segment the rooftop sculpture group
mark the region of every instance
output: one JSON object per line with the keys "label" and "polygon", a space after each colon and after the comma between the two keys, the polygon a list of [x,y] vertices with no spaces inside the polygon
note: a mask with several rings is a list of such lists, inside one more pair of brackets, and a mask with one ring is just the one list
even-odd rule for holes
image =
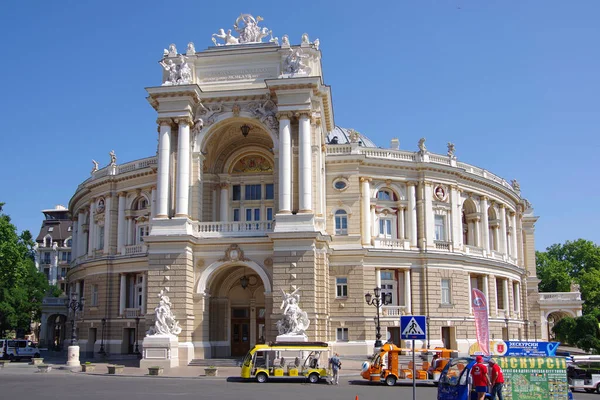
{"label": "rooftop sculpture group", "polygon": [[167,52],[166,58],[160,61],[160,65],[168,72],[168,78],[164,82],[162,86],[192,84],[192,72],[190,66],[188,65],[186,57],[183,55],[179,55],[179,64],[175,64],[172,58],[177,57],[175,46],[171,45],[174,49],[175,55],[172,55],[171,51]]}
{"label": "rooftop sculpture group", "polygon": [[[278,44],[278,38],[272,36],[272,31],[265,27],[259,27],[258,23],[264,19],[259,16],[255,19],[251,14],[241,14],[236,20],[233,26],[239,37],[232,36],[232,30],[228,28],[227,32],[221,28],[218,33],[213,34],[212,40],[215,46],[231,45],[255,43],[261,43],[264,38],[270,35],[270,39],[269,42]],[[216,38],[222,39],[225,43],[218,43]]]}

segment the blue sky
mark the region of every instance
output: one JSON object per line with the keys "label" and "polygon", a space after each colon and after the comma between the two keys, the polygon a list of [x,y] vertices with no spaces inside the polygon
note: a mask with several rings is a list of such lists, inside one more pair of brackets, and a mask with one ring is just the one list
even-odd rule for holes
{"label": "blue sky", "polygon": [[384,2],[348,1],[293,2],[271,1],[28,1],[3,1],[0,7],[0,39],[5,56],[0,68],[2,80],[0,102],[2,155],[0,161],[0,198],[19,230],[29,229],[36,235],[43,217],[40,210],[67,203],[79,183],[88,177],[94,158],[106,166],[110,149],[114,149],[120,163],[153,155],[156,150],[156,115],[145,99],[145,87],[160,85],[162,49],[174,42],[181,52],[191,40],[199,51],[211,45],[210,37],[220,28],[229,29],[241,11],[264,17],[261,25],[269,27],[280,39],[287,32],[293,45],[299,43],[302,32],[320,38],[325,82],[332,88],[336,124],[360,131],[385,148],[392,137],[399,137],[402,149],[416,150],[419,137],[426,137],[429,151],[445,153],[447,141],[455,142],[458,159],[485,168],[503,177],[520,181],[523,195],[532,202],[540,219],[536,226],[536,247],[541,250],[552,244],[582,237],[600,243],[599,191],[595,190],[600,152],[600,78],[600,54],[598,50],[600,1],[539,1],[423,0]]}

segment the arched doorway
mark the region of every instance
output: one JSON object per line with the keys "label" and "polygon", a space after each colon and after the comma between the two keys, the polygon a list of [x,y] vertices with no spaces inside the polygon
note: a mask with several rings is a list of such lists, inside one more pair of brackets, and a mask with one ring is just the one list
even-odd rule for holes
{"label": "arched doorway", "polygon": [[204,306],[208,308],[208,337],[211,347],[211,353],[213,357],[239,357],[245,355],[253,345],[267,340],[267,328],[270,321],[268,317],[266,295],[270,294],[271,288],[269,278],[264,269],[251,261],[236,261],[226,262],[222,261],[213,264],[206,269],[200,278],[198,286],[198,292],[208,294],[208,303]]}
{"label": "arched doorway", "polygon": [[548,341],[556,341],[556,336],[553,331],[553,327],[562,319],[566,317],[575,317],[574,315],[568,312],[562,311],[553,311],[548,314],[546,318],[547,322],[547,335]]}
{"label": "arched doorway", "polygon": [[47,320],[46,341],[49,350],[59,351],[63,349],[63,343],[65,339],[66,335],[66,321],[67,319],[66,315],[58,314],[54,314],[49,316]]}

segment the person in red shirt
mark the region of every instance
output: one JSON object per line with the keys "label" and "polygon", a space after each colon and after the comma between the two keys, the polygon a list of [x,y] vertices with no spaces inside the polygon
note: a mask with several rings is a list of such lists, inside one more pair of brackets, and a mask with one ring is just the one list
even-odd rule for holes
{"label": "person in red shirt", "polygon": [[490,359],[489,362],[491,370],[491,385],[492,387],[491,392],[491,396],[492,400],[495,400],[497,394],[499,400],[503,400],[503,393],[502,393],[504,381],[503,373],[499,365],[495,361],[494,359]]}
{"label": "person in red shirt", "polygon": [[487,391],[487,389],[490,384],[488,376],[488,370],[485,364],[483,364],[483,357],[479,355],[476,358],[476,364],[472,367],[471,371],[472,381],[476,391],[478,400],[483,400]]}

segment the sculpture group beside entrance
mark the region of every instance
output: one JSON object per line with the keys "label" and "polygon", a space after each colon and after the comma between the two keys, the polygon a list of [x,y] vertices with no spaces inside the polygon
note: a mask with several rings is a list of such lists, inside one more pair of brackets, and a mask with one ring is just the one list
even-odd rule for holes
{"label": "sculpture group beside entrance", "polygon": [[179,367],[179,347],[178,336],[182,330],[171,309],[172,304],[169,298],[162,289],[158,295],[159,299],[159,303],[155,310],[155,320],[154,324],[147,332],[142,344],[143,350],[143,358],[140,362],[140,368],[146,368],[152,366],[159,366],[164,368]]}
{"label": "sculpture group beside entrance", "polygon": [[300,296],[297,292],[301,289],[299,287],[291,293],[286,293],[282,290],[283,300],[280,309],[283,309],[283,317],[276,324],[279,334],[278,341],[282,335],[283,336],[306,337],[305,332],[308,328],[310,323],[306,312],[302,311],[298,305]]}

